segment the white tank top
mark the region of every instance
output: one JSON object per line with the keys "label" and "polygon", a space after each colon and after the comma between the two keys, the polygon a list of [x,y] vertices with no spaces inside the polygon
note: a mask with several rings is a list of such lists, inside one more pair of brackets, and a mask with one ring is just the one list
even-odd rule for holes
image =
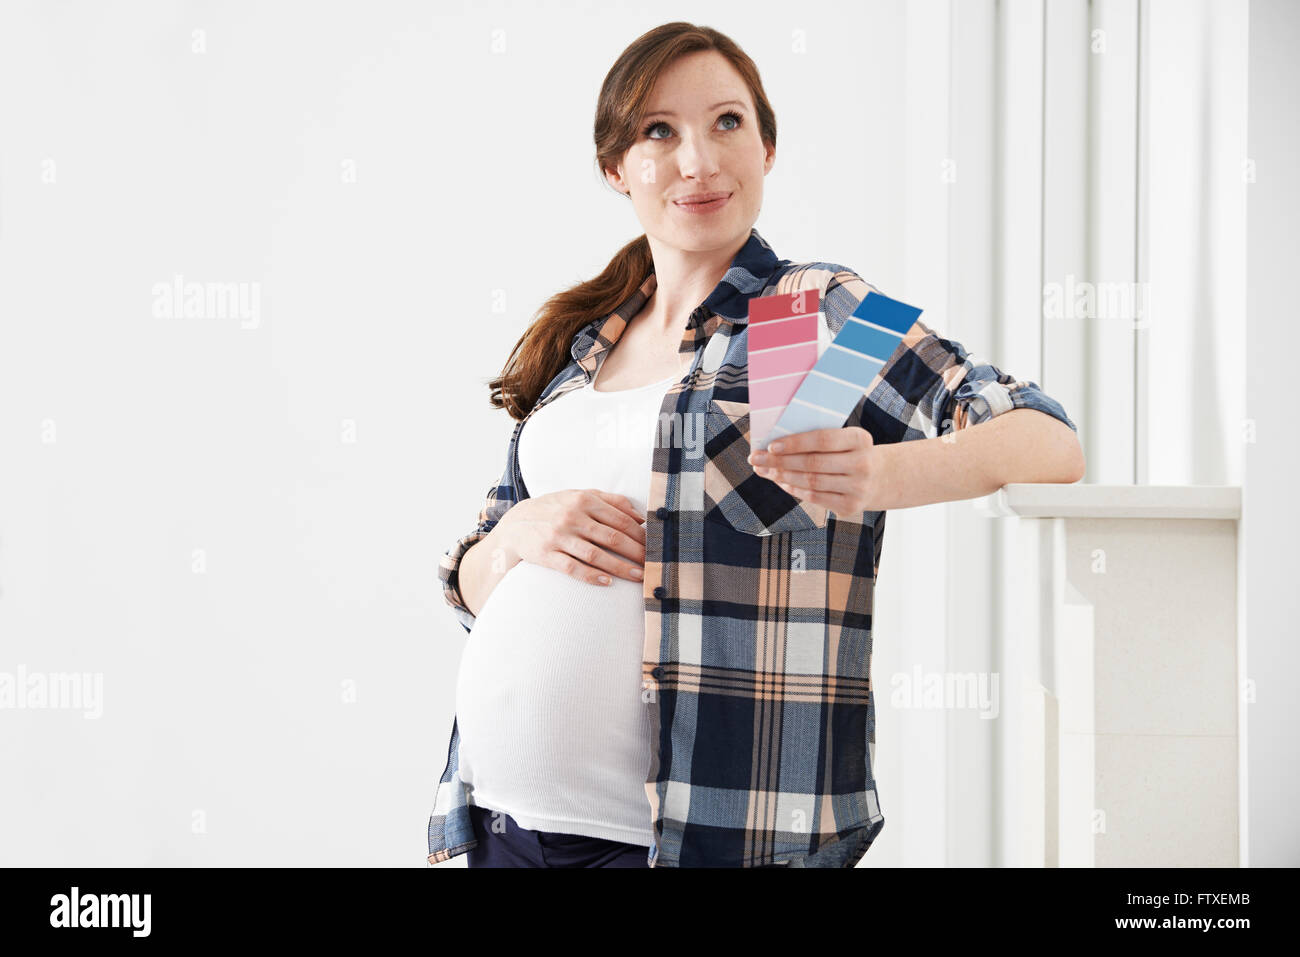
{"label": "white tank top", "polygon": [[[610,585],[588,584],[541,565],[521,561],[506,573],[481,608],[465,646],[456,689],[460,774],[472,804],[508,813],[524,828],[589,836],[650,846],[653,838],[646,784],[653,745],[650,707],[642,698],[641,670],[645,631],[643,583],[613,576]],[[667,389],[680,378],[673,376],[651,385],[613,392],[595,391],[590,382],[537,411],[519,432],[519,471],[531,497],[571,488],[594,488],[627,496],[642,515],[646,512],[659,414]]]}

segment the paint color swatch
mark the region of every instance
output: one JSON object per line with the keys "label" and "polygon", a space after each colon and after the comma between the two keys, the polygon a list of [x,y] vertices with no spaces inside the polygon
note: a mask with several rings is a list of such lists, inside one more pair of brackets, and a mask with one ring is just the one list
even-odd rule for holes
{"label": "paint color swatch", "polygon": [[751,447],[765,450],[769,442],[785,435],[817,429],[842,427],[849,416],[920,315],[922,310],[871,291],[847,319],[826,349],[806,374],[772,427],[760,435],[751,414]]}
{"label": "paint color swatch", "polygon": [[750,431],[751,443],[757,438],[765,440],[817,360],[820,317],[820,291],[814,289],[751,299],[749,305],[747,348]]}

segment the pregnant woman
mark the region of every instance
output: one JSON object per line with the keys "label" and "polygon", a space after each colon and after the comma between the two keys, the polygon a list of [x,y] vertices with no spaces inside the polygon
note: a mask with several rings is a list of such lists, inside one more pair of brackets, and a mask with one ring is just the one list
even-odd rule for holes
{"label": "pregnant woman", "polygon": [[974,357],[918,320],[906,333],[842,427],[791,434],[761,460],[749,444],[747,318],[751,299],[817,290],[825,336],[833,336],[873,288],[844,265],[781,260],[754,227],[775,155],[776,121],[753,63],[730,39],[712,29],[670,22],[637,39],[618,59],[604,81],[595,114],[596,159],[609,185],[629,198],[644,233],[619,251],[599,277],[558,294],[543,306],[491,386],[493,404],[517,420],[501,478],[491,487],[477,525],[444,555],[439,572],[447,602],[469,634],[458,679],[457,714],[428,829],[430,865],[466,853],[469,866],[853,867],[884,826],[873,773],[875,717],[870,675],[872,589],[879,564],[886,510],[987,494],[1008,482],[1072,482],[1083,475],[1083,457],[1074,428],[1061,406],[1038,388]]}

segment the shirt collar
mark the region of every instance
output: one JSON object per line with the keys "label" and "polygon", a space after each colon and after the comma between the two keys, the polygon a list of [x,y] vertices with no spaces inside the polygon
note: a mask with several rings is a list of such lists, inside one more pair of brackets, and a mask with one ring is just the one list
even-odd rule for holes
{"label": "shirt collar", "polygon": [[[706,340],[721,322],[743,324],[747,322],[749,300],[759,294],[768,284],[770,277],[782,266],[790,262],[778,258],[772,248],[756,229],[752,228],[749,237],[734,257],[727,271],[714,289],[691,314],[683,330],[682,352],[692,351],[698,343]],[[588,323],[574,337],[571,347],[572,357],[589,373],[594,372],[600,355],[612,347],[628,324],[655,291],[657,280],[652,267],[638,289],[611,314]]]}
{"label": "shirt collar", "polygon": [[704,317],[704,309],[734,323],[747,323],[748,301],[762,291],[777,268],[789,261],[779,260],[772,248],[755,229],[751,229],[750,237],[737,253],[724,277],[696,311],[692,313],[688,326],[698,325]]}

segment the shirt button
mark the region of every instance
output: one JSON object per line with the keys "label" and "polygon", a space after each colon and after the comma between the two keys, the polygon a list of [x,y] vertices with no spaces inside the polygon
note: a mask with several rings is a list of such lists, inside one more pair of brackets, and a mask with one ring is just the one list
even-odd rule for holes
{"label": "shirt button", "polygon": [[656,586],[653,591],[654,598],[660,599],[664,598],[666,594],[665,588],[661,586]]}
{"label": "shirt button", "polygon": [[651,671],[652,675],[656,678],[660,678],[663,676],[664,670],[662,667],[656,667]]}
{"label": "shirt button", "polygon": [[664,507],[657,507],[655,514],[656,518],[661,519],[661,520],[666,518],[668,514],[668,510]]}

